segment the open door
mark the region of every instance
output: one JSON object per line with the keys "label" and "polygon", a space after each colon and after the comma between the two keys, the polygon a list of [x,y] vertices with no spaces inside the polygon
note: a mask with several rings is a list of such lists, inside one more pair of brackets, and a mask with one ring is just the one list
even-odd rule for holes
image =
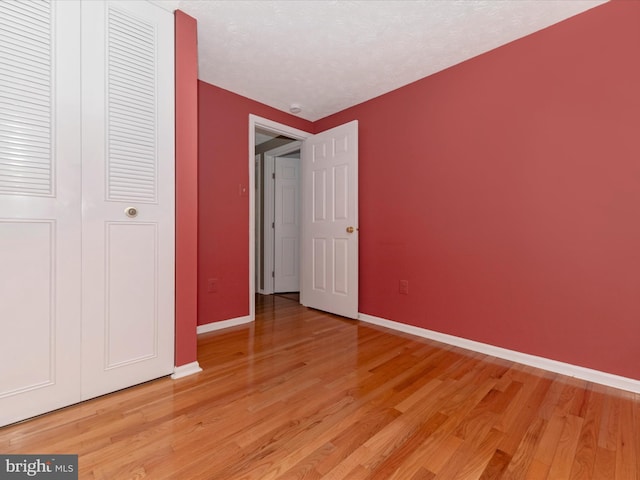
{"label": "open door", "polygon": [[301,303],[306,306],[351,318],[357,318],[358,308],[358,122],[354,121],[310,137],[303,142],[301,176],[302,180],[301,261]]}

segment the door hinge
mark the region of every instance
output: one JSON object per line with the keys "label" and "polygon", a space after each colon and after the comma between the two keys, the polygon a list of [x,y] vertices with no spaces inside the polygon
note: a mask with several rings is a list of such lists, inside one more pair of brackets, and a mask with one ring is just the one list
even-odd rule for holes
{"label": "door hinge", "polygon": [[275,179],[275,173],[272,173],[272,179]]}
{"label": "door hinge", "polygon": [[272,271],[272,276],[271,274],[272,278],[275,278],[275,273],[276,272]]}
{"label": "door hinge", "polygon": [[275,226],[275,224],[273,221],[272,223],[272,227],[274,230]]}

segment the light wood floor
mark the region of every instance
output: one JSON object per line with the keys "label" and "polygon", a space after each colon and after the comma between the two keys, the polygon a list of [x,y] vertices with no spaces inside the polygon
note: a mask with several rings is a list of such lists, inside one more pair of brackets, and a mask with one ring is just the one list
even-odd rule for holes
{"label": "light wood floor", "polygon": [[414,480],[437,479],[602,479],[640,480],[640,397],[633,394],[572,379],[308,309],[285,297],[258,297],[256,323],[199,336],[199,358],[204,372],[175,381],[165,378],[87,402],[0,430],[0,453],[78,453],[81,479],[167,479],[186,480],[349,479]]}

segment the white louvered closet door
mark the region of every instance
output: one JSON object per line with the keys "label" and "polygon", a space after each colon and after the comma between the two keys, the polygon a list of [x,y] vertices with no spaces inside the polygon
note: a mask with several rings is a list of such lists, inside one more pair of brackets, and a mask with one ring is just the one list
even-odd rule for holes
{"label": "white louvered closet door", "polygon": [[18,2],[2,0],[0,4],[0,426],[67,405],[80,400],[80,245],[80,119],[80,75],[78,38],[80,10],[78,2]]}
{"label": "white louvered closet door", "polygon": [[82,2],[82,87],[83,225],[82,272],[83,278],[82,397],[89,398],[172,373],[174,364],[174,65],[173,16],[149,3],[139,1]]}
{"label": "white louvered closet door", "polygon": [[171,373],[174,356],[174,117],[173,15],[147,2],[55,0],[22,1],[0,0],[0,426]]}

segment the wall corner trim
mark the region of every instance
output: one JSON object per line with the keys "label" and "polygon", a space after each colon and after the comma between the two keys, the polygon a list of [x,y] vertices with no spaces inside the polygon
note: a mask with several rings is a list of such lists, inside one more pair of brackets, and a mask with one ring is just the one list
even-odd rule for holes
{"label": "wall corner trim", "polygon": [[206,324],[197,326],[197,334],[201,334],[244,324],[252,322],[254,320],[248,314],[247,316],[239,317],[231,319],[221,321],[213,322]]}
{"label": "wall corner trim", "polygon": [[183,365],[174,367],[174,373],[170,376],[173,380],[185,377],[202,371],[203,369],[198,365],[200,364],[196,361]]}
{"label": "wall corner trim", "polygon": [[552,372],[635,393],[640,393],[640,380],[633,379],[583,367],[520,352],[438,332],[365,314],[359,312],[358,319],[364,322],[436,341],[450,345],[485,354]]}

